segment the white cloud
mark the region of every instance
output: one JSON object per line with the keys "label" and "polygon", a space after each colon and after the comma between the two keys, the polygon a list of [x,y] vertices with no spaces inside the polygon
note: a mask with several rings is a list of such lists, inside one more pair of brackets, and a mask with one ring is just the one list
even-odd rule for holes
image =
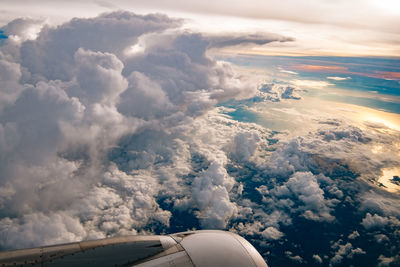
{"label": "white cloud", "polygon": [[277,229],[273,227],[269,227],[267,228],[261,232],[262,237],[268,240],[277,240],[283,237],[284,234]]}
{"label": "white cloud", "polygon": [[227,221],[236,213],[236,205],[230,201],[228,193],[232,188],[234,182],[233,178],[229,176],[221,163],[217,162],[212,162],[207,170],[193,180],[192,189],[192,196],[194,203],[200,210],[198,215],[203,226],[207,228],[225,228]]}
{"label": "white cloud", "polygon": [[142,16],[127,12],[120,11],[112,13],[103,14],[95,18],[89,19],[74,19],[55,28],[49,27],[44,27],[36,40],[32,41],[24,42],[21,47],[21,57],[22,65],[28,68],[32,75],[38,75],[48,79],[52,79],[71,80],[73,73],[74,59],[73,55],[80,48],[87,50],[106,52],[120,56],[124,49],[130,45],[136,43],[139,36],[146,33],[157,32],[180,25],[180,21],[169,18],[163,15],[152,15]]}
{"label": "white cloud", "polygon": [[65,213],[59,213],[50,215],[46,215],[42,213],[26,214],[18,219],[13,219],[7,218],[0,220],[0,230],[2,238],[0,243],[2,246],[13,247],[30,247],[35,246],[38,244],[50,244],[75,241],[85,237],[85,231],[78,218],[75,218]]}
{"label": "white cloud", "polygon": [[298,86],[305,89],[311,88],[316,89],[321,89],[325,87],[332,86],[334,85],[330,83],[325,81],[309,80],[293,80],[292,83],[296,86]]}
{"label": "white cloud", "polygon": [[330,76],[326,78],[328,79],[338,81],[342,81],[351,79],[351,77],[340,77],[334,76]]}
{"label": "white cloud", "polygon": [[294,75],[298,75],[299,73],[292,71],[287,70],[282,68],[278,68],[281,73],[284,73]]}
{"label": "white cloud", "polygon": [[257,149],[260,138],[257,132],[253,131],[254,132],[241,132],[237,134],[236,135],[233,140],[232,145],[230,148],[232,157],[237,159],[241,161],[249,161],[255,154],[256,149]]}
{"label": "white cloud", "polygon": [[291,198],[293,197],[298,200],[302,203],[297,208],[291,207],[291,204],[289,204],[289,208],[291,208],[295,211],[299,211],[303,212],[302,216],[309,220],[324,221],[331,221],[335,218],[330,214],[331,210],[332,202],[324,198],[324,191],[320,188],[316,177],[312,173],[308,172],[296,172],[284,185],[275,188],[272,192],[275,196],[280,197],[286,197]]}
{"label": "white cloud", "polygon": [[278,102],[287,99],[301,100],[301,97],[298,92],[304,91],[299,88],[300,87],[290,85],[282,84],[263,84],[259,89],[258,96],[266,100],[268,100],[274,102]]}

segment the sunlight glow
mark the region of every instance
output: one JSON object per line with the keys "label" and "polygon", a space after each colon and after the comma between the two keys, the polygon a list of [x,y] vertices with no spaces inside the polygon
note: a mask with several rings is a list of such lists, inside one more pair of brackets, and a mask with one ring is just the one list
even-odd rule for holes
{"label": "sunlight glow", "polygon": [[378,182],[382,184],[384,186],[383,188],[388,191],[393,193],[400,192],[400,185],[393,182],[394,176],[399,176],[400,174],[400,168],[396,167],[398,168],[391,168],[383,169],[382,171],[383,173],[381,177],[380,176]]}
{"label": "sunlight glow", "polygon": [[380,9],[390,14],[398,14],[400,11],[400,2],[396,0],[371,0],[371,4],[375,7]]}
{"label": "sunlight glow", "polygon": [[303,80],[295,80],[294,79],[293,84],[300,87],[304,87],[304,89],[311,88],[319,89],[322,88],[329,86],[330,86],[334,85],[330,83],[325,81],[304,80]]}
{"label": "sunlight glow", "polygon": [[375,116],[371,116],[368,114],[366,114],[364,121],[369,122],[380,124],[382,124],[387,127],[395,130],[400,131],[400,126],[385,119],[381,117]]}
{"label": "sunlight glow", "polygon": [[142,53],[145,51],[145,46],[140,43],[136,43],[136,44],[127,49],[126,54],[129,55],[141,54]]}

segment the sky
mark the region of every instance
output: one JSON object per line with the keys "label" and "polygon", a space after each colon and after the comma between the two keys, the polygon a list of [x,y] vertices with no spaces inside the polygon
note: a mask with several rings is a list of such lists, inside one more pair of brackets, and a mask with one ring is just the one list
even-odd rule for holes
{"label": "sky", "polygon": [[132,234],[165,234],[196,229],[222,229],[240,234],[254,245],[270,266],[399,266],[400,241],[400,105],[399,4],[393,1],[226,1],[146,1],[2,1],[0,35],[0,250],[22,248]]}
{"label": "sky", "polygon": [[102,12],[121,9],[139,13],[160,12],[186,19],[186,27],[204,32],[231,32],[278,33],[285,36],[293,38],[297,41],[289,43],[251,49],[241,49],[241,53],[296,55],[378,56],[400,56],[399,46],[400,32],[398,25],[400,24],[400,4],[394,0],[372,0],[340,1],[316,0],[311,1],[279,0],[264,1],[260,0],[242,1],[141,1],[126,1],[122,0],[112,1],[62,1],[30,0],[22,1],[2,0],[0,24],[4,24],[14,18],[28,16],[35,18],[47,18],[51,24],[58,24],[74,17],[93,17]]}

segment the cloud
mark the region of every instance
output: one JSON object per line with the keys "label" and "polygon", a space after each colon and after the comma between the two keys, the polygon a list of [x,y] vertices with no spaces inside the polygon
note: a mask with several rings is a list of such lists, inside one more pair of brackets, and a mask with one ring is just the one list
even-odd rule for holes
{"label": "cloud", "polygon": [[289,85],[283,84],[271,84],[265,83],[267,84],[262,84],[259,89],[259,91],[257,97],[267,101],[278,102],[288,99],[300,100],[301,98],[299,92],[302,92],[303,90],[296,86]]}
{"label": "cloud", "polygon": [[[379,188],[376,181],[384,168],[397,166],[400,161],[395,144],[400,136],[394,131],[388,134],[378,127],[365,125],[361,128],[344,118],[333,116],[328,122],[317,114],[312,116],[314,131],[300,135],[289,131],[276,132],[254,123],[241,121],[235,115],[243,107],[251,108],[254,103],[285,101],[292,98],[302,102],[299,87],[279,82],[258,86],[257,78],[237,71],[231,64],[211,58],[208,53],[212,43],[209,36],[179,29],[181,20],[159,15],[140,16],[127,12],[112,12],[88,19],[74,19],[57,27],[44,26],[36,38],[6,41],[0,48],[0,153],[0,247],[15,248],[127,234],[160,233],[198,228],[230,229],[244,235],[261,249],[270,252],[266,257],[279,257],[286,263],[293,261],[304,264],[314,255],[329,255],[331,236],[321,235],[321,251],[309,250],[312,238],[296,237],[294,231],[310,225],[328,227],[334,235],[360,235],[355,241],[367,238],[382,250],[372,251],[361,243],[355,248],[345,240],[334,246],[332,255],[339,262],[365,252],[377,258],[381,255],[391,255],[382,244],[377,243],[374,225],[382,218],[388,222],[381,232],[390,240],[394,240],[399,218],[398,198]],[[129,48],[139,43],[143,49],[137,53],[126,53]],[[372,150],[376,146],[395,153],[377,153]],[[237,44],[224,35],[219,40],[231,44]],[[240,42],[259,41],[241,36]],[[21,31],[30,24],[21,22]],[[348,221],[349,214],[357,219]]]}
{"label": "cloud", "polygon": [[[62,1],[54,2],[46,0],[41,0],[35,4],[31,3],[21,3],[8,0],[4,0],[3,5],[4,14],[2,23],[6,23],[7,19],[29,15],[37,17],[49,17],[58,23],[77,16],[93,17],[115,5],[120,9],[133,10],[140,12],[178,12],[181,16],[193,18],[201,26],[215,31],[215,25],[230,31],[239,31],[250,28],[254,31],[263,28],[274,29],[274,32],[286,32],[289,28],[293,34],[300,37],[297,45],[290,47],[288,52],[298,54],[299,50],[307,55],[341,55],[345,54],[371,56],[371,55],[390,56],[396,55],[396,47],[398,30],[395,26],[399,23],[395,5],[390,5],[390,0],[384,2],[368,1],[341,2],[334,5],[328,1],[313,1],[312,5],[307,5],[301,2],[291,0],[266,2],[255,0],[244,4],[239,1],[229,3],[225,2],[206,1],[201,3],[187,2],[179,0],[171,1],[167,3],[157,0],[150,3],[143,1],[132,2],[124,0],[112,1],[112,5],[106,1],[92,1],[84,3],[77,1]],[[349,11],[361,6],[362,12],[355,13]],[[333,32],[337,33],[327,37],[323,32]],[[375,48],[378,41],[381,45],[379,51]],[[265,52],[270,53],[271,49],[264,49],[261,53]],[[309,35],[304,35],[303,32],[314,32]],[[338,42],[337,35],[342,37]],[[314,48],[317,42],[319,49]],[[372,21],[381,21],[373,24]],[[281,47],[278,52],[283,52]],[[58,7],[62,5],[62,10]],[[338,14],[342,14],[339,18]]]}
{"label": "cloud", "polygon": [[234,182],[233,178],[229,177],[225,169],[221,163],[217,162],[213,162],[202,174],[194,179],[192,186],[192,196],[194,203],[199,209],[200,211],[198,215],[202,224],[206,228],[224,228],[228,220],[233,216],[236,211],[236,205],[230,201],[228,192],[232,189]]}
{"label": "cloud", "polygon": [[380,255],[378,259],[379,263],[378,264],[379,267],[382,266],[388,266],[392,265],[392,263],[398,264],[400,262],[400,258],[399,256],[389,257],[385,257],[384,255]]}
{"label": "cloud", "polygon": [[361,224],[367,229],[375,228],[379,228],[383,227],[389,223],[389,222],[388,218],[382,217],[376,214],[372,215],[369,213],[367,213],[365,218],[362,220]]}
{"label": "cloud", "polygon": [[8,60],[3,57],[0,57],[0,80],[2,83],[2,87],[0,93],[0,112],[2,112],[4,108],[8,105],[13,103],[16,99],[21,91],[23,90],[23,86],[19,84],[19,80],[20,80],[22,76],[22,72],[20,66],[16,63]]}
{"label": "cloud", "polygon": [[290,42],[295,40],[289,37],[285,37],[274,34],[263,34],[257,33],[255,34],[249,34],[241,35],[237,34],[225,35],[207,36],[207,40],[209,43],[209,47],[216,48],[226,47],[233,46],[250,44],[259,45],[264,45],[273,42]]}
{"label": "cloud", "polygon": [[334,203],[331,203],[324,198],[324,191],[320,188],[316,177],[312,173],[306,172],[296,172],[288,181],[281,186],[275,188],[270,192],[275,196],[281,198],[287,197],[290,199],[296,198],[301,204],[297,207],[293,207],[292,203],[284,204],[294,212],[298,211],[302,212],[301,216],[305,217],[306,219],[320,221],[331,221],[335,218],[330,213],[331,209],[330,206]]}
{"label": "cloud", "polygon": [[357,248],[353,249],[353,245],[351,243],[341,244],[343,240],[338,240],[340,241],[335,242],[332,246],[333,249],[337,249],[336,254],[331,258],[330,262],[332,265],[336,265],[341,263],[345,258],[351,259],[355,255],[361,255],[367,253],[360,248]]}
{"label": "cloud", "polygon": [[299,87],[307,89],[308,88],[320,89],[326,87],[334,85],[325,81],[306,80],[295,80],[291,82],[296,86],[300,86]]}
{"label": "cloud", "polygon": [[2,32],[9,38],[8,42],[17,42],[17,43],[26,41],[36,39],[43,26],[44,21],[40,19],[24,18],[18,18],[1,27]]}
{"label": "cloud", "polygon": [[314,254],[313,257],[313,259],[316,263],[321,264],[322,264],[323,261],[319,255]]}
{"label": "cloud", "polygon": [[328,79],[338,81],[342,81],[351,79],[351,77],[342,77],[330,76],[326,78]]}
{"label": "cloud", "polygon": [[357,232],[359,231],[355,231],[351,233],[348,237],[350,239],[355,239],[359,237],[361,235]]}
{"label": "cloud", "polygon": [[[378,213],[387,216],[394,216],[398,217],[400,216],[398,199],[396,195],[382,195],[377,192],[373,191],[364,192],[360,197],[361,201],[361,209],[374,213]],[[376,176],[377,177],[381,176],[378,173]]]}
{"label": "cloud", "polygon": [[303,258],[301,256],[297,255],[292,255],[294,254],[290,251],[285,251],[285,253],[286,257],[295,262],[299,264],[299,263],[303,263]]}
{"label": "cloud", "polygon": [[268,240],[277,240],[283,237],[284,234],[277,229],[273,227],[269,227],[262,231],[261,233],[262,237]]}
{"label": "cloud", "polygon": [[324,73],[328,72],[341,73],[347,73],[348,71],[348,67],[333,65],[314,65],[304,64],[300,64],[298,65],[292,65],[291,68],[295,70],[301,71],[318,72]]}
{"label": "cloud", "polygon": [[285,73],[293,75],[298,75],[298,73],[293,71],[282,69],[284,68],[278,68],[281,73]]}
{"label": "cloud", "polygon": [[251,158],[254,154],[258,146],[259,140],[260,142],[260,137],[257,132],[253,131],[255,132],[241,132],[237,134],[234,138],[231,149],[232,151],[231,153],[232,157],[236,158],[240,161],[250,161]]}
{"label": "cloud", "polygon": [[0,230],[2,238],[0,244],[15,247],[19,247],[23,246],[30,247],[35,246],[38,244],[51,244],[76,241],[85,237],[85,231],[77,218],[74,218],[64,213],[60,213],[48,215],[42,213],[26,214],[19,219],[13,219],[7,218],[0,220]]}
{"label": "cloud", "polygon": [[[164,15],[148,15],[144,16],[122,11],[103,14],[95,18],[87,19],[81,19],[77,18],[70,21],[55,28],[47,26],[42,29],[37,39],[35,40],[24,42],[21,47],[21,65],[28,68],[32,75],[38,76],[37,78],[68,80],[72,78],[74,67],[74,54],[80,48],[87,50],[106,52],[120,55],[127,46],[134,44],[139,36],[145,33],[158,32],[179,26],[181,22],[180,20],[172,19]],[[86,35],[90,31],[90,36]]]}
{"label": "cloud", "polygon": [[[317,73],[336,74],[351,75],[355,75],[365,77],[370,77],[379,79],[392,80],[400,80],[400,72],[382,71],[370,70],[360,71],[356,69],[352,70],[352,69],[346,66],[334,65],[319,65],[299,64],[295,64],[290,66],[291,69],[298,71]],[[344,77],[340,76],[328,76],[327,79],[338,81],[342,81],[352,79],[352,78],[348,76]]]}
{"label": "cloud", "polygon": [[382,234],[378,234],[374,236],[374,237],[376,241],[376,242],[381,243],[390,241],[390,240],[386,235]]}
{"label": "cloud", "polygon": [[111,3],[107,1],[99,0],[94,1],[96,4],[102,7],[104,7],[110,9],[114,9],[118,8],[118,6],[113,4],[114,3]]}
{"label": "cloud", "polygon": [[[197,33],[183,32],[176,30],[182,21],[158,14],[142,16],[127,12],[119,11],[88,19],[74,19],[57,27],[43,26],[35,37],[24,34],[39,21],[17,20],[3,27],[10,34],[21,36],[18,41],[12,40],[1,46],[0,63],[1,70],[0,143],[1,154],[0,207],[2,233],[11,235],[0,244],[4,247],[22,247],[137,232],[157,226],[169,227],[171,211],[163,209],[157,199],[161,196],[168,197],[175,208],[192,213],[203,227],[223,228],[236,216],[238,207],[230,198],[236,182],[226,171],[227,151],[220,150],[231,144],[228,134],[238,135],[233,151],[240,160],[250,160],[258,144],[257,133],[247,137],[249,130],[245,124],[232,129],[227,125],[224,137],[206,138],[211,130],[201,118],[219,102],[234,98],[240,99],[253,96],[258,90],[251,80],[235,73],[230,64],[209,58],[206,53],[210,43],[209,38]],[[53,219],[54,230],[45,236],[42,231],[32,232],[24,244],[22,236],[29,230],[47,223]],[[191,153],[201,155],[208,163],[199,170],[193,170]],[[138,42],[140,37],[144,44],[143,54],[125,54],[127,48]],[[183,175],[195,177],[186,185],[182,184]],[[63,217],[77,227],[70,228],[61,223]],[[253,43],[259,37],[251,36]],[[254,143],[251,149],[245,145]],[[218,40],[228,40],[225,36]]]}
{"label": "cloud", "polygon": [[376,71],[377,75],[371,75],[371,77],[375,77],[388,80],[400,80],[400,72],[386,72]]}
{"label": "cloud", "polygon": [[397,218],[392,216],[386,217],[379,216],[378,214],[371,215],[370,213],[367,213],[365,217],[362,221],[361,224],[367,229],[378,229],[383,228],[387,226],[396,227],[396,226],[400,226],[400,222]]}

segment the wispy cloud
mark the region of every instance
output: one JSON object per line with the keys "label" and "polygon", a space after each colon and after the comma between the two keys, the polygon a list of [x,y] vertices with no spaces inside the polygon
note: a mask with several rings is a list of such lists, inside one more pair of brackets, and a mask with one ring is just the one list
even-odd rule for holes
{"label": "wispy cloud", "polygon": [[334,76],[330,76],[326,78],[328,79],[338,81],[350,80],[352,78],[350,77],[340,77]]}
{"label": "wispy cloud", "polygon": [[311,65],[303,64],[300,64],[296,65],[292,65],[291,68],[295,70],[302,71],[315,72],[328,73],[326,72],[341,73],[346,73],[348,72],[348,68],[343,66],[331,65]]}
{"label": "wispy cloud", "polygon": [[[310,72],[320,73],[339,74],[344,74],[361,76],[381,79],[392,80],[400,80],[400,72],[390,71],[367,70],[364,72],[352,70],[348,67],[339,65],[320,65],[298,64],[294,64],[289,67],[297,71]],[[344,80],[351,79],[351,77],[344,77],[330,76],[326,79],[337,80]]]}
{"label": "wispy cloud", "polygon": [[294,80],[291,82],[295,85],[305,89],[310,88],[318,88],[316,89],[323,88],[328,86],[332,86],[335,85],[325,81],[309,80]]}
{"label": "wispy cloud", "polygon": [[298,75],[298,73],[293,71],[287,70],[282,68],[278,68],[281,73],[285,73],[293,75]]}

